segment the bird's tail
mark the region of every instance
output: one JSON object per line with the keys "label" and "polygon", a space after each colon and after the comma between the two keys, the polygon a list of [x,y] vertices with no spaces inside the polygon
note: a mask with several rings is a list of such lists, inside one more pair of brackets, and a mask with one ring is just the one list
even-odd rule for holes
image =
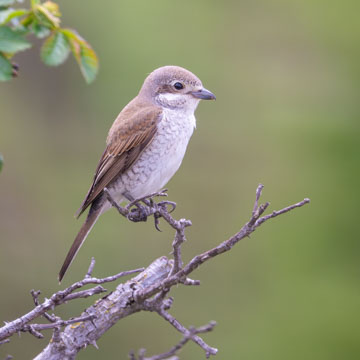
{"label": "bird's tail", "polygon": [[68,253],[62,266],[58,276],[59,282],[62,280],[67,270],[71,264],[80,248],[84,242],[92,228],[101,214],[102,212],[102,207],[96,207],[92,206],[86,219],[75,239]]}

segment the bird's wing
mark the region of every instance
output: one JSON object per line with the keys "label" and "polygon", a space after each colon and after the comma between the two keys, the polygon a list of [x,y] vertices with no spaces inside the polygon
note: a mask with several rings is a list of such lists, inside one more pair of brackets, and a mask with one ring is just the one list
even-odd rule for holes
{"label": "bird's wing", "polygon": [[92,186],[90,188],[86,197],[78,211],[76,216],[80,216],[86,209],[100,194],[103,190],[115,177],[124,172],[130,167],[152,140],[157,130],[157,125],[161,117],[161,109],[154,106],[132,106],[132,110],[136,109],[136,111],[132,111],[127,107],[121,112],[110,130],[107,142],[107,146],[100,160],[96,170]]}

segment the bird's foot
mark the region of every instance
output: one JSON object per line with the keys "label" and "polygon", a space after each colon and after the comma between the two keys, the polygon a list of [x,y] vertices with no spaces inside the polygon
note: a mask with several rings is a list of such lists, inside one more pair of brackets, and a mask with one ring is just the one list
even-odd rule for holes
{"label": "bird's foot", "polygon": [[[154,215],[154,219],[155,227],[158,231],[161,231],[159,227],[159,221],[162,216],[160,212],[164,212],[170,213],[174,211],[176,207],[176,203],[169,201],[161,201],[157,204],[154,199],[156,197],[163,196],[161,197],[167,196],[167,189],[165,189],[160,191],[132,201],[125,207],[128,213],[127,218],[131,221],[135,222],[146,221],[148,216]],[[140,202],[141,202],[146,205],[141,205]],[[170,206],[170,209],[167,207]]]}
{"label": "bird's foot", "polygon": [[135,205],[135,208],[129,209],[129,213],[128,213],[127,217],[130,221],[137,222],[146,222],[149,215],[151,215],[151,213],[148,206],[144,206],[136,202],[135,203],[131,205]]}

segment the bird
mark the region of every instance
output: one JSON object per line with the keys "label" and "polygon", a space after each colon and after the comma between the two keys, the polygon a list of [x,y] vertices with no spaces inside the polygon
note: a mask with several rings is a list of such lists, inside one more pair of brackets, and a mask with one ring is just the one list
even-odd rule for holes
{"label": "bird", "polygon": [[109,196],[119,204],[123,202],[138,199],[162,189],[178,170],[185,154],[187,146],[196,126],[196,120],[194,114],[200,100],[216,100],[215,95],[210,91],[204,88],[199,78],[190,71],[178,66],[163,66],[150,73],[146,78],[137,96],[126,105],[115,120],[108,133],[105,149],[96,168],[92,184],[77,214],[77,218],[90,206],[89,212],[66,257],[58,276],[60,282],[92,228],[100,216],[112,207],[104,190],[107,189]]}

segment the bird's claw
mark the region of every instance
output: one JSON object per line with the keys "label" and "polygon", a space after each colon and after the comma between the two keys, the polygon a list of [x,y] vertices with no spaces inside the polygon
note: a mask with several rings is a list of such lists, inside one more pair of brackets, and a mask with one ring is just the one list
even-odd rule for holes
{"label": "bird's claw", "polygon": [[154,223],[156,230],[158,230],[159,232],[163,232],[162,231],[159,227],[160,222],[160,218],[162,217],[159,212],[155,212],[154,215]]}
{"label": "bird's claw", "polygon": [[[176,203],[171,201],[162,201],[157,204],[160,207],[164,208],[168,213],[172,213],[176,208]],[[171,208],[168,210],[167,206],[169,205]]]}
{"label": "bird's claw", "polygon": [[149,213],[146,207],[136,203],[136,208],[132,208],[129,213],[128,218],[130,221],[137,222],[146,222],[148,217]]}
{"label": "bird's claw", "polygon": [[[166,212],[171,213],[176,209],[176,203],[169,201],[162,201],[156,204],[154,205],[165,210]],[[162,216],[159,211],[157,211],[154,213],[154,217],[155,227],[156,229],[161,232],[162,231],[159,227],[160,219]],[[168,209],[168,205],[170,205],[170,210]]]}

